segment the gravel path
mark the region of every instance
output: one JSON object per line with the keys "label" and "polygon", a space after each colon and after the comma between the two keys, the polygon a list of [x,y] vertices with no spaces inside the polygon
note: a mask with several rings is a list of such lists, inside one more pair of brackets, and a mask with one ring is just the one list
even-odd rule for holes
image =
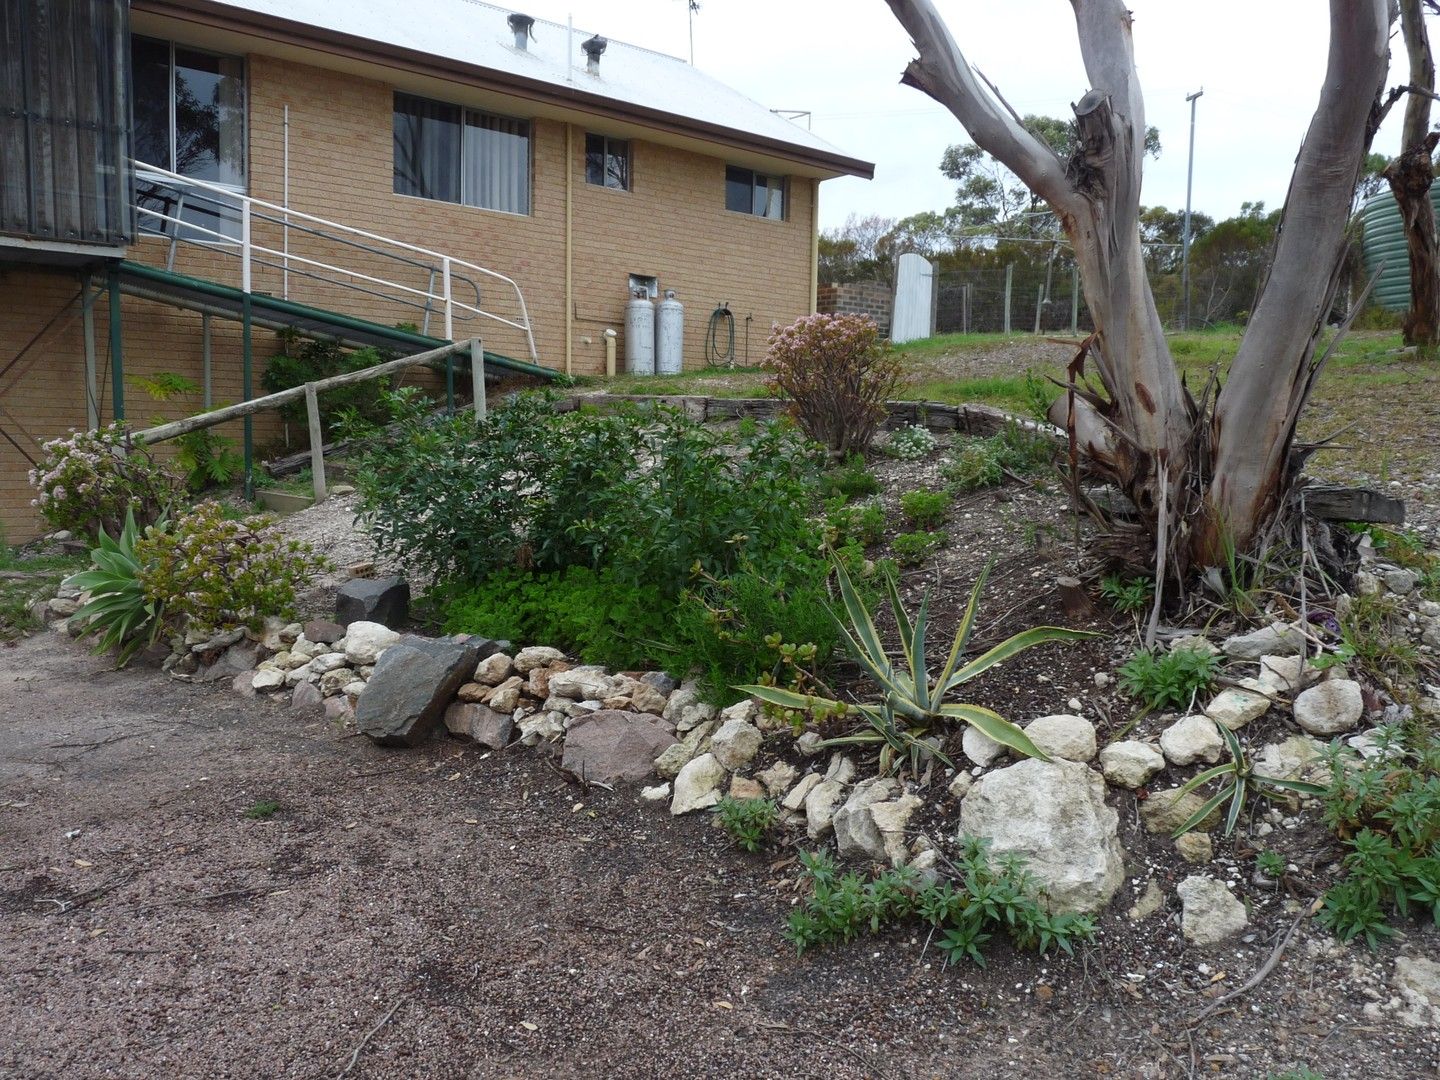
{"label": "gravel path", "polygon": [[[706,820],[673,820],[624,793],[579,790],[532,753],[483,755],[439,739],[414,752],[382,751],[321,721],[140,670],[115,673],[71,643],[49,633],[0,652],[0,1051],[0,1077],[81,1079],[95,1077],[672,1077],[1185,1076],[1255,1077],[1302,1060],[1329,1079],[1433,1076],[1438,1059],[1434,1036],[1370,1017],[1344,972],[1367,953],[1296,947],[1262,994],[1186,1033],[1180,1023],[1206,1000],[1193,955],[1135,991],[1127,939],[1141,937],[1114,911],[1101,946],[1072,961],[1018,959],[998,949],[989,969],[945,972],[911,935],[891,935],[797,960],[778,935],[794,867],[731,852]],[[1238,984],[1270,951],[1265,939],[1208,960]],[[245,813],[267,799],[281,808],[266,820]],[[1175,935],[1152,921],[1145,933],[1158,941]]]}

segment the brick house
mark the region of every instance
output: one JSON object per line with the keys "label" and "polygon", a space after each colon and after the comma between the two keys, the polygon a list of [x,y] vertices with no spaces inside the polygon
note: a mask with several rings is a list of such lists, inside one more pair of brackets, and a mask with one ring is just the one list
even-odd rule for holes
{"label": "brick house", "polygon": [[[873,169],[679,60],[472,0],[7,0],[0,21],[0,413],[0,518],[12,543],[37,532],[25,475],[42,439],[121,416],[140,419],[193,412],[201,403],[155,403],[133,390],[134,377],[169,370],[203,383],[216,405],[251,397],[280,325],[403,353],[478,335],[498,355],[582,376],[605,372],[604,331],[621,333],[632,288],[674,289],[685,304],[684,364],[702,365],[709,313],[723,302],[757,334],[753,361],[768,326],[815,310],[819,183],[837,175],[871,176]],[[258,436],[276,438],[278,422],[260,417]]]}

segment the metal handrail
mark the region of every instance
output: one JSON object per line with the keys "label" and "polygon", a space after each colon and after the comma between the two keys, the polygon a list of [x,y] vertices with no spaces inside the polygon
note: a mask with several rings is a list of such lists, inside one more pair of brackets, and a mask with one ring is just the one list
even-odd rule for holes
{"label": "metal handrail", "polygon": [[[269,259],[278,258],[285,267],[297,262],[314,270],[295,272],[427,311],[427,316],[433,305],[443,305],[445,339],[454,341],[454,323],[478,316],[523,332],[532,362],[539,363],[527,306],[518,282],[506,275],[439,252],[248,196],[223,186],[185,176],[132,159],[138,184],[148,181],[171,187],[183,196],[192,195],[238,213],[240,221],[240,238],[182,219],[177,213],[164,213],[136,202],[136,214],[172,225],[172,245],[182,241],[204,244],[207,248],[240,257],[242,292],[252,292],[252,271],[255,266],[275,266]],[[252,228],[256,221],[304,231],[325,239],[431,272],[429,283],[423,289],[255,242]],[[507,285],[513,292],[519,315],[515,320],[482,308],[480,290],[471,273]],[[473,305],[455,297],[455,287],[460,281],[473,286],[477,299]],[[391,291],[378,295],[374,290],[323,276],[328,272]],[[437,293],[433,282],[437,263],[441,287]],[[197,232],[213,239],[193,240]],[[381,250],[372,245],[383,245],[396,251]],[[297,218],[310,226],[293,224]]]}

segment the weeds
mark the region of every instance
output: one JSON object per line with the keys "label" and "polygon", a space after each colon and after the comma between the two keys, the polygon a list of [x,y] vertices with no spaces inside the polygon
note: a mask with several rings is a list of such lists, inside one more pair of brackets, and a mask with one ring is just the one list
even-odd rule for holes
{"label": "weeds", "polygon": [[804,907],[792,912],[784,933],[800,954],[819,945],[853,941],[863,933],[877,934],[892,925],[915,921],[928,925],[947,966],[966,959],[985,966],[984,946],[999,933],[1007,934],[1017,948],[1044,954],[1055,949],[1071,955],[1075,944],[1092,940],[1095,924],[1086,916],[1049,914],[1034,900],[1034,882],[1017,857],[991,859],[984,839],[965,837],[955,880],[921,886],[914,871],[905,867],[882,872],[867,882],[854,872],[840,875],[834,859],[822,852],[799,854],[812,893]]}
{"label": "weeds", "polygon": [[268,820],[282,809],[281,804],[272,800],[259,800],[245,811],[245,818],[253,820]]}
{"label": "weeds", "polygon": [[750,798],[742,799],[726,796],[715,806],[715,812],[722,828],[740,848],[752,853],[761,850],[778,816],[777,806],[773,800],[765,798]]}
{"label": "weeds", "polygon": [[1118,574],[1112,574],[1104,577],[1101,582],[1100,595],[1118,611],[1129,614],[1143,611],[1148,607],[1153,596],[1154,586],[1152,581],[1142,578],[1127,578]]}
{"label": "weeds", "polygon": [[881,489],[880,481],[867,469],[863,454],[853,453],[846,458],[843,463],[825,474],[822,480],[821,494],[828,499],[838,497],[846,501],[878,494]]}
{"label": "weeds", "polygon": [[946,540],[945,534],[935,531],[916,531],[896,535],[891,542],[891,548],[895,558],[900,566],[912,567],[921,565],[932,555],[945,546]]}
{"label": "weeds", "polygon": [[1146,711],[1187,709],[1198,694],[1209,690],[1219,672],[1219,659],[1207,651],[1195,649],[1178,649],[1167,653],[1145,650],[1137,651],[1118,671],[1120,688],[1140,701]]}
{"label": "weeds", "polygon": [[902,495],[900,499],[901,513],[914,528],[924,530],[934,529],[943,523],[951,504],[951,497],[944,492],[917,490]]}

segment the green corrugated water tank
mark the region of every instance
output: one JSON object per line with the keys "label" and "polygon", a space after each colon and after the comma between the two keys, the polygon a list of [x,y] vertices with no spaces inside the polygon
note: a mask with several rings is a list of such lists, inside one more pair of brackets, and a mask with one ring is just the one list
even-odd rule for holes
{"label": "green corrugated water tank", "polygon": [[[1410,300],[1408,250],[1400,216],[1393,194],[1388,189],[1368,199],[1361,210],[1364,237],[1362,252],[1367,275],[1373,274],[1382,261],[1387,265],[1374,290],[1371,301],[1389,310],[1396,311],[1409,310]],[[1440,182],[1431,186],[1430,199],[1440,219]]]}

